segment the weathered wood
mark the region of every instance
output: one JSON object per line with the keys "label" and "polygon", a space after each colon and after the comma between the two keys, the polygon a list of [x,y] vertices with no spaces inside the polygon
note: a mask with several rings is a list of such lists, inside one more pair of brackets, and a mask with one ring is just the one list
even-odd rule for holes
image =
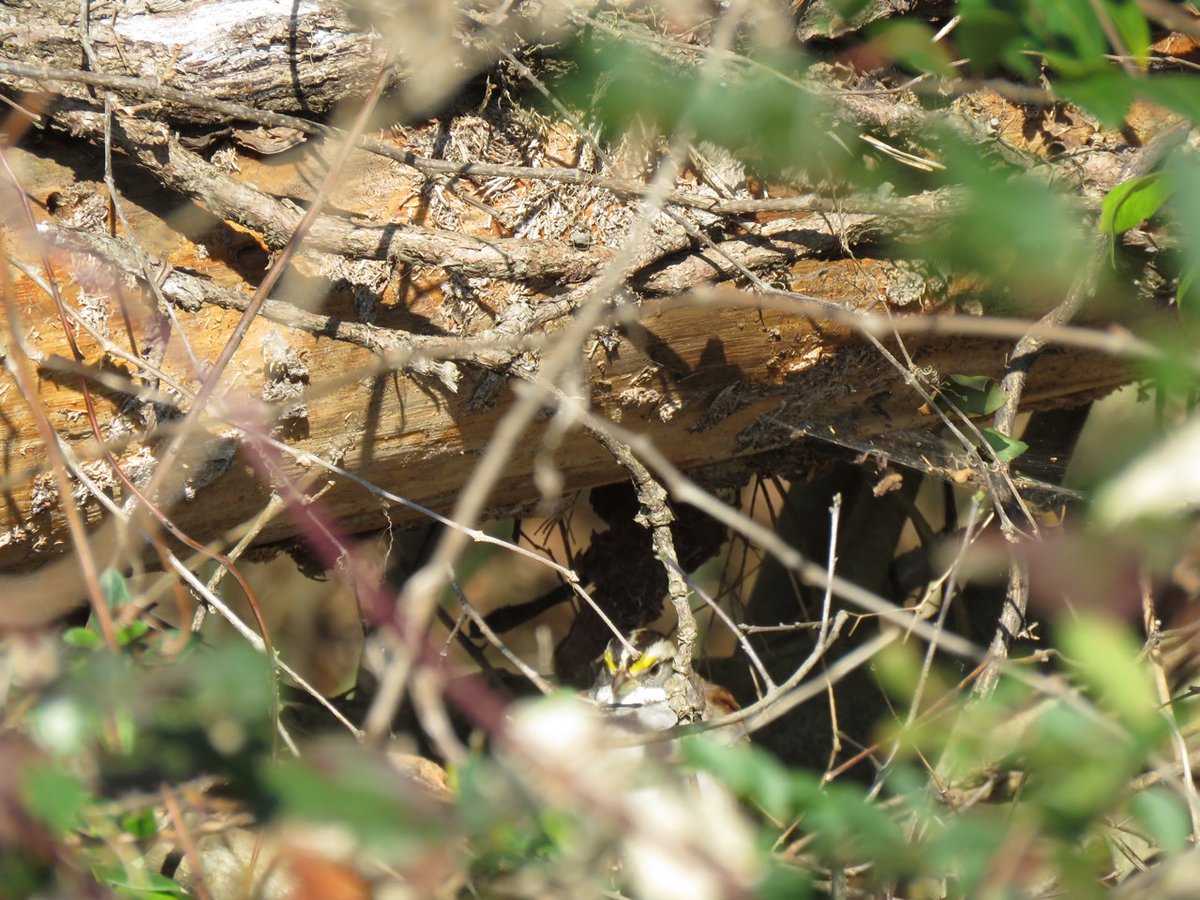
{"label": "weathered wood", "polygon": [[[598,345],[581,351],[593,404],[601,414],[648,435],[679,467],[696,468],[783,447],[796,441],[785,425],[799,420],[850,442],[929,424],[918,397],[863,338],[798,315],[734,306],[695,306],[670,301],[646,306],[608,351]],[[268,335],[281,334],[307,373],[306,416],[285,420],[284,437],[295,450],[337,463],[388,491],[445,513],[511,400],[505,388],[493,406],[479,410],[472,401],[488,374],[466,367],[456,394],[436,379],[378,371],[374,353],[348,342],[279,327],[261,318],[233,362],[226,401],[231,406],[261,398],[272,377],[263,355]],[[44,455],[26,407],[14,399],[7,402],[0,434],[8,466],[0,568],[26,568],[65,549],[67,540],[45,481],[34,476]],[[214,477],[171,511],[177,524],[203,541],[254,515],[266,501],[269,487],[240,455],[209,471]],[[1095,354],[1064,350],[1038,362],[1025,398],[1028,409],[1076,403],[1114,388],[1129,376],[1125,366]],[[908,274],[887,261],[805,263],[794,274],[793,288],[848,307],[875,303],[877,285],[900,284]],[[1010,341],[940,336],[905,339],[916,365],[944,373],[1001,374]],[[322,500],[352,531],[417,520],[419,514],[388,504],[346,480],[331,476],[336,485]],[[621,478],[620,470],[600,446],[575,430],[552,455],[568,492]],[[65,438],[84,454],[90,441],[75,377],[47,368],[41,398]],[[532,428],[492,498],[496,513],[524,507],[538,497],[531,478],[547,425]],[[19,295],[29,331],[46,359],[69,356],[47,298],[25,281]],[[184,318],[184,333],[198,357],[213,359],[232,327],[237,314],[207,306]],[[127,398],[108,391],[100,409],[101,425],[109,429]],[[296,524],[278,518],[261,535],[263,542],[293,537]],[[192,387],[176,340],[164,364]],[[284,468],[301,482],[318,473],[313,465],[291,461]],[[120,371],[128,367],[88,347],[89,361]],[[124,460],[145,457],[137,447],[123,451]],[[59,272],[83,268],[61,257]],[[91,519],[99,516],[97,504],[86,503]],[[109,331],[120,336],[115,315]]]}
{"label": "weathered wood", "polygon": [[[234,101],[269,111],[320,116],[365,95],[385,57],[376,38],[350,25],[343,4],[332,0],[307,0],[302,4],[269,0],[164,0],[110,0],[88,3],[86,34],[100,72],[155,80],[162,85],[210,99]],[[77,69],[84,59],[82,42],[85,32],[77,0],[39,0],[35,3],[0,2],[0,29],[6,36],[0,47],[0,59],[55,68]],[[143,114],[184,124],[228,126],[226,117],[190,104],[154,100]],[[71,108],[79,119],[100,106],[97,92],[83,84],[55,86],[56,100],[46,112]],[[19,92],[40,93],[44,86],[28,78],[0,77],[0,85]],[[123,95],[130,104],[143,104],[144,97]]]}
{"label": "weathered wood", "polygon": [[[326,483],[310,456],[325,459],[407,500],[446,512],[510,404],[509,387],[479,364],[511,363],[555,338],[624,240],[638,207],[630,198],[646,164],[636,148],[605,162],[568,122],[547,122],[518,107],[492,105],[373,137],[376,152],[354,154],[293,270],[265,305],[227,375],[221,401],[210,409],[211,456],[171,515],[191,536],[207,541],[257,513],[272,488],[240,452],[236,421],[264,399],[284,413],[277,433],[301,460],[284,458],[284,470],[300,482]],[[956,308],[968,285],[937,286],[908,264],[875,256],[881,237],[912,239],[946,199],[933,194],[894,203],[852,197],[845,206],[766,199],[758,208],[736,161],[728,161],[735,196],[725,197],[689,167],[676,186],[673,220],[661,215],[638,254],[628,287],[662,303],[627,304],[594,343],[579,350],[583,379],[596,412],[646,434],[676,465],[695,470],[793,446],[797,429],[855,446],[897,430],[929,427],[920,396],[864,337],[800,312],[719,302],[701,307],[680,294],[705,283],[755,272],[837,306],[918,315]],[[10,248],[33,265],[48,247],[68,300],[109,342],[79,335],[98,394],[100,426],[134,480],[147,478],[157,440],[145,433],[152,410],[130,399],[152,376],[127,357],[150,359],[167,378],[154,386],[158,400],[185,409],[199,381],[191,360],[215,360],[273,252],[285,245],[330,157],[329,145],[314,138],[269,159],[244,138],[206,159],[185,148],[156,117],[214,127],[214,114],[154,98],[138,119],[118,109],[116,179],[131,233],[110,223],[100,159],[104,128],[100,89],[57,81],[43,121],[80,139],[45,137],[9,154],[38,217],[55,226]],[[191,4],[190,27],[245,44],[246,54],[201,60],[203,43],[161,23],[180,21],[179,7],[92,6],[91,45],[106,72],[154,74],[162,83],[275,111],[319,113],[358,96],[380,63],[379,51],[325,3],[299,7],[214,1]],[[0,413],[5,504],[0,505],[0,570],[34,568],[70,546],[28,408],[5,374]],[[119,499],[124,493],[95,452],[70,354],[52,302],[28,277],[14,273],[22,329],[41,366],[40,403],[96,481]],[[544,423],[533,427],[491,498],[494,514],[535,504],[534,467],[553,461],[568,493],[623,477],[607,453],[580,432],[571,431],[552,453],[543,446]],[[0,4],[7,59],[79,65],[77,6],[72,0],[23,9]],[[1093,353],[1061,349],[1037,361],[1023,408],[1073,405],[1112,389],[1128,377],[1126,366]],[[949,373],[1001,375],[1014,335],[968,339],[932,333],[905,335],[905,346],[930,385]],[[418,518],[339,475],[321,501],[353,531],[378,528]],[[1032,156],[1044,151],[1020,108],[984,93],[952,114],[997,123],[1005,142]],[[1115,153],[1081,146],[1064,172],[1091,199],[1115,178]],[[295,537],[296,524],[280,517],[261,533],[262,543]],[[150,297],[134,242],[144,248],[166,309]],[[708,238],[704,198],[732,213]],[[854,101],[901,105],[909,122],[921,111],[889,94]],[[100,509],[81,487],[78,498],[94,522]],[[6,78],[7,91],[33,89],[34,81]],[[482,173],[453,181],[446,176],[463,165]],[[538,169],[564,176],[539,181]]]}

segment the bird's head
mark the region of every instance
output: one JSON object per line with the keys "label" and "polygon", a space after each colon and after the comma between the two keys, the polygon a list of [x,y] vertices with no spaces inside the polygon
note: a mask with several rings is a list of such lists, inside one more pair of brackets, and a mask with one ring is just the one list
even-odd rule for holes
{"label": "bird's head", "polygon": [[600,705],[637,707],[668,702],[666,685],[677,650],[675,642],[658,632],[648,629],[638,629],[630,634],[627,640],[636,652],[632,652],[625,644],[614,638],[608,645],[598,664],[597,676],[589,694],[591,699]]}

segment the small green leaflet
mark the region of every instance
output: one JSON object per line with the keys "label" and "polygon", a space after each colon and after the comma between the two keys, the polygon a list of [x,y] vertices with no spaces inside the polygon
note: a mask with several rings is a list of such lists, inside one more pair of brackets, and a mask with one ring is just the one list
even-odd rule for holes
{"label": "small green leaflet", "polygon": [[116,608],[128,602],[130,598],[128,587],[124,578],[118,570],[110,567],[102,572],[99,578],[100,587],[110,607]]}
{"label": "small green leaflet", "polygon": [[[1115,27],[1127,52],[1132,56],[1139,67],[1146,68],[1151,40],[1151,30],[1147,20],[1136,0],[1107,0],[1103,4],[1104,12]],[[1119,51],[1119,47],[1113,46],[1113,51]]]}
{"label": "small green leaflet", "polygon": [[103,640],[99,633],[90,628],[82,627],[73,627],[66,630],[62,636],[62,640],[69,646],[81,649],[95,649],[103,645]]}
{"label": "small green leaflet", "polygon": [[1188,812],[1179,799],[1167,788],[1158,786],[1140,792],[1129,800],[1129,808],[1138,822],[1169,855],[1177,855],[1185,851],[1189,845],[1190,824]]}
{"label": "small green leaflet", "polygon": [[1163,172],[1155,173],[1130,179],[1119,184],[1108,193],[1102,202],[1099,226],[1102,232],[1115,236],[1137,226],[1152,216],[1162,207],[1168,196],[1168,186]]}
{"label": "small green leaflet", "polygon": [[134,813],[129,813],[120,817],[119,824],[122,831],[138,840],[147,840],[156,835],[158,830],[156,820],[152,810],[147,809]]}
{"label": "small green leaflet", "polygon": [[1196,278],[1200,268],[1193,266],[1184,271],[1179,279],[1176,295],[1176,304],[1181,316],[1187,319],[1200,321],[1200,281]]}
{"label": "small green leaflet", "polygon": [[93,873],[99,881],[127,895],[150,898],[177,898],[190,896],[186,890],[177,882],[157,872],[149,870],[135,870],[131,871],[123,866],[95,866]]}
{"label": "small green leaflet", "polygon": [[981,433],[987,443],[994,452],[997,459],[1002,462],[1009,462],[1021,455],[1029,449],[1027,443],[1010,437],[991,427],[981,428]]}
{"label": "small green leaflet", "polygon": [[76,777],[47,764],[36,764],[26,767],[21,776],[20,788],[22,799],[31,814],[49,826],[59,835],[64,835],[81,825],[81,812],[92,797]]}
{"label": "small green leaflet", "polygon": [[948,376],[939,388],[936,399],[941,400],[943,409],[947,402],[968,416],[990,415],[1000,408],[1004,402],[1003,392],[991,377],[980,375],[967,375],[956,374]]}
{"label": "small green leaflet", "polygon": [[902,20],[887,23],[872,30],[874,45],[888,57],[918,72],[934,73],[949,77],[954,75],[951,56],[945,45],[933,42],[934,31],[922,23],[909,20]]}

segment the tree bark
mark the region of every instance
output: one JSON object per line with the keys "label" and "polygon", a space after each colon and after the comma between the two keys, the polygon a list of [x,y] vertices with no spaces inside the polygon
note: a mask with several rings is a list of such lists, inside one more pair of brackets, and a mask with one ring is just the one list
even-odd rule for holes
{"label": "tree bark", "polygon": [[[0,59],[54,69],[79,69],[83,63],[97,74],[133,77],[208,100],[233,101],[267,111],[320,116],[364,96],[385,56],[376,39],[350,25],[343,4],[327,0],[300,4],[230,0],[137,0],[87,3],[88,19],[82,22],[77,0],[40,0],[33,4],[8,0],[0,5],[0,27],[7,37],[0,49]],[[160,99],[144,113],[185,126],[228,126],[228,115],[187,102]],[[83,84],[57,85],[53,88],[57,99],[47,111],[65,121],[83,118],[85,110],[96,108],[97,92]],[[37,93],[43,86],[38,80],[9,76],[2,81],[11,90]],[[145,102],[145,95],[117,95],[130,104]],[[84,37],[91,46],[91,61],[85,57]]]}
{"label": "tree bark", "polygon": [[[290,121],[299,146],[271,158],[253,126],[277,121],[268,115],[237,121],[198,100],[232,101],[267,112],[318,115],[362,96],[384,57],[330,2],[294,8],[224,2],[92,8],[90,43],[101,74],[28,78],[31,59],[68,69],[80,65],[78,5],[62,1],[28,10],[0,4],[0,26],[8,30],[0,81],[14,96],[51,86],[37,133],[8,154],[41,228],[15,238],[8,250],[31,267],[11,272],[18,327],[40,374],[37,397],[23,397],[6,373],[0,400],[4,501],[0,508],[0,570],[34,568],[70,547],[28,403],[37,401],[98,486],[120,500],[124,491],[97,453],[78,383],[85,376],[100,398],[97,423],[132,480],[147,479],[161,426],[188,406],[203,364],[216,358],[272,255],[286,243],[332,152],[311,121]],[[516,372],[567,322],[620,246],[636,207],[645,162],[631,150],[606,165],[568,121],[540,122],[521,106],[495,103],[385,133],[354,157],[281,288],[268,300],[229,369],[182,499],[169,511],[178,526],[200,541],[212,540],[260,511],[273,487],[244,453],[238,422],[264,421],[287,446],[281,470],[315,492],[348,530],[361,531],[414,521],[423,515],[318,464],[321,459],[407,501],[446,513],[513,399],[505,377]],[[871,329],[894,354],[901,350],[884,317],[899,316],[905,349],[929,389],[953,373],[1001,376],[1019,326],[1001,324],[986,337],[963,315],[934,325],[932,317],[972,307],[971,284],[931,282],[911,264],[880,256],[881,238],[911,240],[949,198],[850,200],[838,211],[805,196],[755,201],[744,171],[732,161],[737,197],[722,196],[699,163],[687,168],[668,199],[677,221],[660,217],[602,331],[580,354],[578,382],[598,414],[649,436],[676,466],[734,478],[796,451],[804,434],[849,447],[901,446],[896,433],[929,428],[936,420],[848,313],[874,312]],[[578,429],[548,440],[554,424],[533,427],[490,498],[493,516],[538,504],[537,467],[553,465],[567,494],[623,477],[605,450]],[[1064,346],[1038,359],[1021,402],[1025,410],[1075,406],[1128,380],[1128,366],[1097,351]],[[117,73],[142,77],[142,84],[123,83],[111,129],[119,202],[129,230],[113,217],[103,180],[103,78]],[[85,360],[74,364],[54,303],[34,279],[45,251],[68,306],[93,327],[99,341],[73,322]],[[768,276],[826,306],[705,288],[749,272]],[[1096,197],[1116,171],[1098,150],[1072,171],[1084,197]],[[984,93],[973,106],[974,123],[1028,112]],[[951,448],[933,466],[961,480],[983,479]],[[293,538],[298,526],[278,517],[258,535],[260,544]],[[1028,151],[1038,138],[1005,119],[1004,138]],[[102,518],[100,506],[81,484],[76,498],[92,523]],[[186,146],[171,129],[191,128],[191,147],[221,148],[210,160]],[[857,96],[849,115],[881,118]],[[272,402],[273,421],[254,409]],[[166,87],[196,95],[184,103]],[[18,336],[4,335],[11,356]]]}

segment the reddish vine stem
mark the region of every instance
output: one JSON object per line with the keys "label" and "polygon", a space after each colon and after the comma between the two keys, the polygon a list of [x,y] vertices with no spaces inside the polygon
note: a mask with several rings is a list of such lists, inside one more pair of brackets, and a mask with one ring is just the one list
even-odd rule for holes
{"label": "reddish vine stem", "polygon": [[[67,477],[67,464],[58,442],[58,436],[44,409],[27,367],[30,362],[21,337],[23,331],[16,305],[8,266],[6,261],[0,268],[0,288],[16,352],[12,354],[11,373],[28,405],[46,450],[56,482],[60,504],[66,517],[79,560],[92,609],[106,645],[115,650],[118,645],[115,625],[106,599],[99,583],[99,574],[92,548],[88,542],[84,523],[74,502],[71,487]],[[19,198],[24,216],[32,229],[34,221],[28,198],[9,165],[6,155],[0,151],[0,164]],[[61,314],[63,307],[49,260],[43,253],[41,262]],[[77,363],[84,359],[64,319],[64,330],[68,336]]]}

